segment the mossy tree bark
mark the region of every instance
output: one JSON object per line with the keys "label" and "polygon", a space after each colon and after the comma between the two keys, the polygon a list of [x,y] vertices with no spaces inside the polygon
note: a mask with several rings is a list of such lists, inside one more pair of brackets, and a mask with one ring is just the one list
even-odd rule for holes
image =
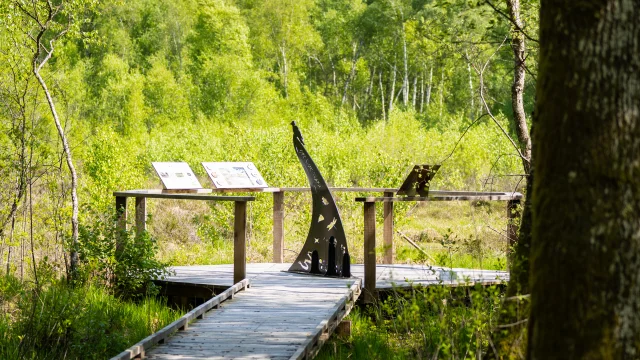
{"label": "mossy tree bark", "polygon": [[533,186],[533,223],[531,261],[531,308],[527,354],[529,359],[584,359],[639,358],[640,352],[640,7],[638,0],[542,0],[540,17],[540,63],[537,93],[534,162],[536,173]]}

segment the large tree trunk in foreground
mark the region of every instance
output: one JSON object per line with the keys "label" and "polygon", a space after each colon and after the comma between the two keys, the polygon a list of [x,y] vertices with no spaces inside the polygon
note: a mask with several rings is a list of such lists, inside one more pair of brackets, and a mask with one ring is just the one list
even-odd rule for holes
{"label": "large tree trunk in foreground", "polygon": [[534,163],[536,172],[533,190],[533,233],[531,259],[531,308],[528,359],[634,359],[640,357],[640,5],[637,0],[543,1],[540,19],[540,68],[537,95]]}

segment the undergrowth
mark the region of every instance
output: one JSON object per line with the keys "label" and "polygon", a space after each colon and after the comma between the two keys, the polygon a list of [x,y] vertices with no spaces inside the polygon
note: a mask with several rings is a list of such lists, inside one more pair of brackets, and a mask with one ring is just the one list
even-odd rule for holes
{"label": "undergrowth", "polygon": [[467,359],[481,358],[485,354],[492,351],[490,336],[492,330],[496,323],[503,295],[502,286],[483,287],[478,285],[471,288],[453,288],[441,286],[419,287],[409,290],[396,289],[386,298],[366,307],[355,308],[346,320],[351,320],[351,334],[343,337],[334,336],[324,346],[316,359],[324,360],[347,359]]}
{"label": "undergrowth", "polygon": [[0,305],[2,312],[0,319],[0,359],[102,359],[114,356],[135,343],[165,326],[180,317],[180,313],[167,307],[165,302],[152,297],[146,297],[134,302],[124,300],[115,296],[105,289],[94,285],[78,286],[73,287],[63,281],[55,281],[40,288],[27,287],[12,277],[1,277],[0,282]]}

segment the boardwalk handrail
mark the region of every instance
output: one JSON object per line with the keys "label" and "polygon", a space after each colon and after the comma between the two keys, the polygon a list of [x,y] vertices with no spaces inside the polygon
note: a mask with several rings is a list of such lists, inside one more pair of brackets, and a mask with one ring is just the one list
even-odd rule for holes
{"label": "boardwalk handrail", "polygon": [[[217,201],[234,202],[234,266],[233,283],[237,283],[244,279],[246,275],[246,238],[247,234],[246,219],[246,214],[247,202],[256,200],[254,196],[224,196],[212,195],[211,192],[205,193],[183,193],[157,189],[150,189],[146,190],[139,190],[117,191],[113,193],[115,200],[117,221],[116,226],[120,234],[126,232],[127,228],[127,199],[130,197],[135,199],[135,213],[136,233],[140,234],[146,231],[146,225],[147,213],[146,202],[147,198],[164,199],[199,200],[200,201]],[[116,244],[116,249],[121,248],[119,237]]]}
{"label": "boardwalk handrail", "polygon": [[111,360],[127,360],[137,358],[143,358],[145,351],[159,343],[164,343],[165,340],[176,331],[185,330],[192,321],[203,318],[205,313],[214,307],[218,307],[221,303],[229,298],[233,298],[236,293],[250,287],[250,279],[244,279],[223,292],[197,307],[193,309],[178,319],[157,332],[147,337],[121,353],[111,358]]}
{"label": "boardwalk handrail", "polygon": [[360,279],[357,279],[350,287],[349,295],[333,308],[334,310],[329,319],[324,321],[314,329],[314,334],[308,339],[304,343],[290,358],[290,360],[311,359],[315,356],[321,347],[328,339],[340,322],[347,316],[354,305],[360,294],[362,284]]}
{"label": "boardwalk handrail", "polygon": [[520,217],[518,206],[524,196],[518,192],[477,192],[455,191],[430,191],[427,197],[394,197],[385,193],[385,197],[356,197],[354,201],[363,203],[364,217],[364,266],[365,270],[364,283],[364,303],[371,303],[376,297],[376,208],[376,203],[381,202],[384,206],[384,241],[385,251],[382,263],[392,264],[394,259],[393,240],[393,203],[398,202],[419,202],[442,201],[507,201],[507,254],[509,254],[509,249],[514,246],[517,238],[517,223],[516,219]]}

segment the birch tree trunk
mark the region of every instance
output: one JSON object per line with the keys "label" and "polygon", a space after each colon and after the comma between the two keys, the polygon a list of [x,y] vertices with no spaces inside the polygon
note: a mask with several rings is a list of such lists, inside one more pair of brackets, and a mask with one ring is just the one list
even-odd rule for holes
{"label": "birch tree trunk", "polygon": [[389,100],[388,113],[390,117],[392,110],[393,112],[393,108],[395,97],[395,90],[396,76],[397,70],[395,62],[394,63],[392,75],[392,82],[390,90]]}
{"label": "birch tree trunk", "polygon": [[417,81],[418,77],[416,76],[415,75],[413,82],[413,94],[412,103],[412,107],[415,111],[416,105],[417,87]]}
{"label": "birch tree trunk", "polygon": [[534,139],[535,180],[533,186],[533,234],[531,254],[531,315],[529,321],[528,359],[637,359],[640,354],[640,199],[640,67],[640,7],[636,0],[599,0],[565,1],[542,0],[540,15],[540,56]]}
{"label": "birch tree trunk", "polygon": [[[71,181],[72,215],[71,221],[72,229],[72,249],[70,253],[70,277],[74,280],[78,262],[78,254],[77,250],[79,233],[79,224],[78,220],[79,210],[79,203],[77,194],[78,178],[67,138],[58,115],[55,104],[46,83],[40,74],[40,67],[46,63],[37,64],[37,56],[34,56],[33,68],[33,72],[44,92],[60,139],[62,144],[68,169],[70,173]],[[53,51],[53,46],[51,46],[51,54]]]}
{"label": "birch tree trunk", "polygon": [[444,67],[442,67],[441,72],[441,77],[439,87],[439,118],[442,118],[443,109],[444,83]]}
{"label": "birch tree trunk", "polygon": [[343,106],[346,101],[347,97],[347,94],[350,83],[355,75],[356,65],[358,57],[358,43],[354,41],[353,46],[353,54],[351,68],[350,73],[345,83],[342,100],[341,102],[341,106]]}
{"label": "birch tree trunk", "polygon": [[[467,54],[467,67],[469,80],[470,98],[470,110],[469,115],[470,119],[474,120],[474,97],[475,95],[473,86],[472,75],[471,67],[470,62]],[[514,0],[517,1],[519,0]]]}
{"label": "birch tree trunk", "polygon": [[522,161],[524,172],[528,174],[530,170],[531,156],[531,140],[524,110],[523,95],[525,83],[526,66],[525,62],[526,54],[525,40],[524,35],[521,30],[524,26],[520,16],[520,0],[507,0],[507,5],[512,22],[516,25],[512,27],[512,34],[511,45],[514,55],[514,78],[511,91],[513,113],[514,115],[514,122],[523,157]]}
{"label": "birch tree trunk", "polygon": [[426,94],[426,98],[425,102],[426,108],[425,110],[429,110],[428,109],[430,102],[432,87],[433,67],[433,65],[431,65],[430,68],[428,84]]}
{"label": "birch tree trunk", "polygon": [[423,111],[424,103],[425,90],[424,87],[424,70],[421,75],[420,95],[420,102],[419,111],[420,115]]}
{"label": "birch tree trunk", "polygon": [[379,82],[381,98],[381,104],[383,120],[387,120],[385,109],[385,99],[384,94],[385,90],[383,86],[382,77],[382,71],[380,71],[379,76]]}
{"label": "birch tree trunk", "polygon": [[370,100],[373,88],[373,85],[375,77],[375,67],[373,67],[370,72],[370,81],[365,93],[365,98],[363,106],[363,111],[365,114],[368,108],[368,104]]}
{"label": "birch tree trunk", "polygon": [[405,108],[408,106],[409,96],[409,88],[408,65],[408,59],[406,39],[404,20],[403,19],[402,28],[403,52],[403,64],[404,68],[403,85],[403,104]]}
{"label": "birch tree trunk", "polygon": [[[523,103],[523,96],[525,73],[525,56],[524,37],[521,31],[523,25],[520,16],[520,7],[519,0],[506,0],[508,11],[514,24],[511,30],[512,38],[511,43],[514,54],[514,74],[512,88],[512,106],[514,113],[513,121],[518,134],[518,138],[521,152],[526,159],[522,159],[523,167],[526,177],[526,198],[524,204],[518,238],[513,248],[509,260],[510,279],[507,287],[506,296],[511,297],[529,293],[529,261],[531,245],[531,236],[532,216],[531,212],[533,169],[531,165],[531,141],[525,115]],[[503,325],[517,323],[523,320],[517,316],[523,313],[527,307],[527,303],[510,302],[504,304],[499,322]],[[494,341],[505,353],[523,329],[524,324],[508,328],[501,336],[494,337]]]}
{"label": "birch tree trunk", "polygon": [[[33,42],[33,56],[31,61],[32,71],[44,93],[60,139],[62,144],[64,154],[70,175],[71,181],[72,215],[71,221],[72,231],[69,271],[69,277],[72,281],[75,278],[78,264],[78,254],[77,249],[78,245],[79,229],[78,217],[79,209],[79,203],[77,194],[78,178],[67,137],[57,112],[55,104],[47,85],[40,72],[53,55],[54,51],[54,44],[63,36],[67,33],[70,25],[71,17],[69,17],[69,23],[57,25],[67,26],[61,30],[57,30],[54,21],[63,9],[65,2],[54,6],[52,2],[47,2],[44,8],[44,16],[38,15],[39,7],[34,2],[32,7],[24,8],[21,3],[17,3],[18,8],[23,12],[26,17],[35,21],[34,26],[36,28],[35,37],[29,33],[29,37]],[[45,35],[53,29],[58,31],[48,35],[45,41]]]}
{"label": "birch tree trunk", "polygon": [[284,45],[283,44],[280,48],[281,52],[283,68],[282,70],[283,72],[283,86],[284,94],[285,98],[288,98],[288,64],[287,60],[286,49]]}

